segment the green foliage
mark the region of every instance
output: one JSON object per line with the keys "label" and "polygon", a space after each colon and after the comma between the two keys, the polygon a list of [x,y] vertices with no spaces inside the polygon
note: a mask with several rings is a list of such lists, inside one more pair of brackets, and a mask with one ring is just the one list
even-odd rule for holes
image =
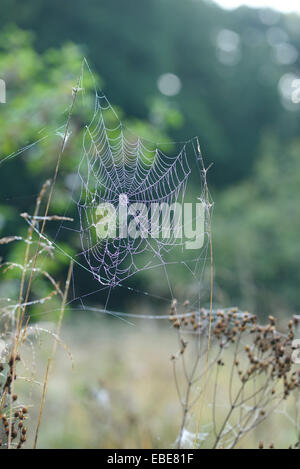
{"label": "green foliage", "polygon": [[300,183],[300,141],[296,140],[285,146],[280,144],[274,136],[267,135],[261,146],[260,157],[257,163],[253,175],[248,181],[227,190],[217,197],[215,223],[214,228],[216,245],[217,271],[217,283],[222,292],[226,291],[228,295],[227,301],[241,302],[245,307],[267,314],[268,309],[278,312],[285,310],[297,311],[300,306],[298,286],[300,280],[299,265],[299,243],[300,221],[299,191]]}
{"label": "green foliage", "polygon": [[[162,74],[170,72],[177,74],[182,83],[182,90],[177,96],[167,97],[164,101],[183,116],[178,120],[173,110],[167,119],[162,113],[164,123],[170,118],[178,123],[169,132],[172,140],[181,140],[198,135],[209,160],[216,163],[212,178],[214,183],[221,187],[247,177],[257,158],[261,135],[269,128],[282,139],[297,135],[299,124],[299,112],[292,113],[282,108],[278,91],[278,81],[286,73],[298,73],[299,61],[285,65],[276,60],[276,49],[274,42],[286,41],[300,51],[299,17],[279,15],[274,25],[263,24],[256,9],[241,8],[233,12],[225,11],[219,8],[212,2],[200,0],[150,0],[129,1],[73,0],[72,4],[58,1],[28,0],[25,5],[19,0],[4,0],[0,25],[15,22],[22,28],[36,32],[35,49],[45,51],[52,47],[60,47],[70,40],[78,45],[91,62],[92,66],[103,78],[108,97],[123,108],[126,115],[145,119],[153,117],[152,102],[155,114],[160,95],[156,82]],[[236,49],[231,49],[223,42],[223,49],[218,46],[218,34],[225,30],[235,33]],[[269,42],[272,35],[273,45]]]}
{"label": "green foliage", "polygon": [[[36,198],[44,181],[52,177],[61,146],[72,98],[73,87],[77,84],[81,72],[83,57],[82,50],[69,42],[60,49],[50,49],[42,54],[35,51],[33,47],[33,35],[14,26],[7,26],[0,36],[0,62],[1,76],[6,82],[8,93],[6,105],[1,106],[0,112],[1,139],[0,146],[1,184],[0,195],[1,201],[0,236],[17,235],[26,236],[27,224],[19,215],[23,212],[32,213]],[[82,154],[82,138],[85,126],[92,120],[95,101],[95,86],[101,87],[101,81],[97,76],[93,76],[85,65],[82,86],[74,110],[70,130],[71,137],[65,149],[56,188],[51,206],[51,213],[63,214],[69,208],[69,216],[77,217],[76,204],[71,204],[72,192],[68,178],[76,175]],[[127,119],[130,132],[152,140],[164,141],[167,139],[164,130],[180,124],[181,115],[157,99],[154,107],[158,117],[163,114],[166,124],[164,128],[159,128],[159,123],[142,122],[136,118]],[[8,246],[2,246],[1,253],[5,260],[10,260],[18,264],[23,262],[24,248],[23,243],[13,243]],[[54,266],[52,259],[43,263],[43,268],[51,270],[59,278],[65,276],[69,258],[62,254],[57,257]],[[78,236],[68,233],[68,239],[60,238],[61,247],[70,257],[80,250]],[[9,291],[13,291],[19,287],[16,282],[19,272],[14,269],[8,273]],[[59,223],[53,223],[48,228],[49,237],[56,235]],[[42,288],[36,282],[33,287],[33,293],[38,293]],[[118,116],[127,121],[121,109],[115,108]],[[111,121],[111,127],[117,126],[117,122]]]}

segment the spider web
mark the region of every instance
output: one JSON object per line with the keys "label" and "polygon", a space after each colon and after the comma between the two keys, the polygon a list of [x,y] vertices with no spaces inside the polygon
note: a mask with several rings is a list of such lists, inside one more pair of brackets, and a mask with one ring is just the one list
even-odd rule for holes
{"label": "spider web", "polygon": [[[63,215],[70,215],[75,221],[61,222],[53,238],[45,234],[41,237],[44,242],[75,262],[78,268],[73,273],[73,295],[70,306],[79,301],[81,308],[95,311],[95,303],[104,305],[98,312],[114,314],[108,307],[114,289],[125,289],[128,293],[170,303],[176,298],[189,297],[191,308],[200,308],[208,296],[209,287],[203,283],[209,245],[209,229],[207,217],[205,217],[205,241],[202,249],[189,251],[185,249],[186,238],[177,235],[182,228],[182,219],[171,219],[171,228],[166,235],[163,228],[165,219],[170,215],[158,213],[163,203],[170,207],[187,202],[201,202],[205,207],[205,215],[212,209],[206,205],[206,178],[200,158],[197,138],[181,142],[163,142],[157,144],[137,136],[122,124],[115,110],[104,95],[98,92],[95,87],[91,117],[83,132],[80,158],[74,173],[70,174],[72,181],[68,206]],[[117,207],[122,203],[129,205],[142,203],[150,216],[153,205],[157,207],[149,223],[142,222],[138,229],[145,234],[132,239],[129,235],[101,239],[97,238],[97,208],[102,202]],[[40,140],[1,160],[12,160],[39,144]],[[84,78],[82,74],[79,92],[84,102],[90,107],[91,100],[85,94]],[[64,138],[64,125],[49,135],[43,136],[42,140],[54,137]],[[74,132],[69,132],[64,143],[63,153],[72,139],[77,138]],[[198,177],[197,194],[194,186],[189,186],[191,173],[194,178],[196,173]],[[63,246],[66,242],[76,248],[77,254],[69,254]],[[80,285],[84,272],[91,280],[84,283],[84,291]],[[90,307],[84,302],[91,297],[94,304]],[[193,225],[197,222],[197,215],[190,220]],[[34,229],[39,237],[40,233],[37,224]],[[85,62],[88,72],[92,77],[92,72]]]}
{"label": "spider web", "polygon": [[[163,204],[170,206],[177,203],[179,199],[183,203],[187,181],[191,171],[187,159],[185,145],[176,157],[169,157],[157,148],[149,148],[140,138],[136,140],[127,138],[120,122],[115,128],[109,127],[109,114],[118,119],[113,109],[105,97],[96,96],[96,112],[90,125],[86,128],[83,145],[83,155],[78,172],[81,186],[80,199],[77,204],[80,222],[80,236],[83,255],[95,279],[104,285],[110,285],[114,287],[143,268],[157,267],[157,261],[163,264],[163,255],[176,245],[183,246],[183,240],[174,236],[180,228],[178,219],[167,238],[162,238],[162,227],[167,220],[167,212],[160,224],[159,207]],[[142,220],[138,237],[133,239],[129,236],[110,239],[95,240],[97,206],[102,203],[109,203],[117,209],[118,205],[143,204],[149,216],[154,203],[156,208],[151,224]],[[150,253],[150,260],[147,256],[143,264],[138,264],[140,256],[147,251]],[[157,238],[151,238],[152,231],[156,233]]]}
{"label": "spider web", "polygon": [[[186,200],[205,204],[205,176],[199,166],[198,143],[195,139],[178,144],[172,143],[155,144],[136,136],[123,125],[114,109],[104,95],[95,91],[95,110],[90,122],[85,128],[82,140],[82,153],[73,189],[72,202],[77,207],[78,219],[78,229],[61,224],[60,231],[65,228],[77,234],[80,240],[81,249],[76,256],[76,262],[88,270],[99,286],[96,290],[78,295],[74,286],[74,300],[80,300],[82,307],[86,309],[85,298],[107,291],[103,303],[106,311],[112,293],[116,287],[124,288],[135,294],[171,301],[181,293],[177,289],[178,276],[176,271],[181,271],[193,288],[195,296],[194,307],[200,307],[202,281],[208,256],[209,228],[205,218],[205,243],[201,249],[188,252],[185,248],[186,240],[183,235],[182,218],[170,217],[170,229],[166,234],[164,230],[171,212],[160,213],[161,206],[174,207],[179,203],[182,207]],[[110,204],[116,209],[122,205],[143,204],[147,213],[146,220],[135,220],[140,234],[133,238],[128,235],[103,238],[97,238],[97,207],[103,203]],[[148,284],[153,276],[160,279],[160,283],[166,285],[156,293],[150,283],[148,291],[138,290],[139,280],[143,274]],[[192,171],[196,171],[199,176],[199,197],[195,197],[193,190],[188,185]],[[193,214],[192,225],[197,222],[197,215]],[[152,277],[147,278],[147,273],[152,273]],[[163,290],[164,296],[159,296]]]}

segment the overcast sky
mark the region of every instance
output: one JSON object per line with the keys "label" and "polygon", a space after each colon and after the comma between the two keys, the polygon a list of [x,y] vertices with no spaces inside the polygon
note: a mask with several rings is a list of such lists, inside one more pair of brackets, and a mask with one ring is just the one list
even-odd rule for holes
{"label": "overcast sky", "polygon": [[300,0],[213,0],[217,3],[226,8],[233,8],[237,7],[241,5],[246,5],[254,7],[269,7],[280,10],[284,12],[288,12],[295,11],[300,13]]}

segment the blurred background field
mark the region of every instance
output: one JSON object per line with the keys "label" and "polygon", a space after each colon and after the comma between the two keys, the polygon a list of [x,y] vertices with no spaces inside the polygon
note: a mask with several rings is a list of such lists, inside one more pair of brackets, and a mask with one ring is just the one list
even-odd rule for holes
{"label": "blurred background field", "polygon": [[[0,0],[0,76],[7,84],[7,104],[0,107],[0,237],[25,234],[28,226],[18,214],[32,211],[42,183],[53,174],[61,137],[54,132],[65,123],[68,109],[83,57],[87,58],[98,88],[102,89],[126,125],[136,134],[153,141],[184,141],[198,135],[207,166],[213,163],[208,175],[209,186],[215,203],[213,220],[215,279],[214,305],[224,307],[236,305],[257,315],[263,323],[270,313],[284,321],[299,313],[300,143],[300,17],[296,14],[283,14],[273,10],[242,7],[232,11],[224,10],[211,1],[152,0],[124,1],[74,0],[70,3],[38,0]],[[176,348],[174,334],[165,326],[140,322],[137,328],[104,316],[69,309],[63,331],[63,339],[74,356],[75,368],[73,372],[67,357],[60,353],[50,385],[40,442],[40,447],[170,447],[176,440],[181,417],[169,358]],[[52,206],[52,213],[64,214],[70,198],[72,178],[76,172],[81,154],[80,140],[73,138],[66,148]],[[169,305],[142,296],[133,298],[124,288],[114,295],[111,306],[113,310],[147,314],[168,313]],[[147,291],[149,283],[159,296],[168,297],[167,287],[154,276],[144,272],[133,280],[139,291]],[[19,281],[15,272],[8,272],[0,281],[0,297],[16,298]],[[19,263],[23,256],[24,245],[15,243],[1,247],[1,258]],[[62,255],[49,263],[52,274],[64,284],[69,260]],[[40,305],[33,309],[33,320],[52,321],[58,317],[56,299],[46,311]],[[76,274],[79,296],[96,289],[90,277],[79,270]],[[71,130],[74,136],[89,116],[83,104],[75,112]],[[47,281],[39,280],[33,283],[33,298],[49,292]],[[176,272],[175,279],[180,292],[189,294],[187,280],[181,272]],[[72,256],[78,247],[65,237],[61,239],[63,249]],[[198,195],[198,175],[193,171],[191,179],[193,194]],[[103,309],[103,299],[95,294],[90,299],[90,304]],[[204,307],[208,306],[209,286],[204,276]],[[256,447],[261,435],[256,433],[245,445]],[[278,444],[290,443],[290,436],[280,432]],[[49,226],[49,235],[54,238],[59,226]],[[19,154],[18,150],[40,139],[38,143]],[[92,90],[93,84],[87,77],[85,84],[87,91]]]}
{"label": "blurred background field", "polygon": [[[176,448],[182,414],[175,388],[171,357],[178,349],[177,334],[168,327],[158,327],[156,323],[147,324],[143,321],[137,321],[134,327],[118,324],[113,327],[109,322],[104,320],[99,324],[99,319],[95,318],[88,322],[84,319],[67,322],[64,329],[63,340],[71,347],[75,366],[73,370],[65,351],[59,350],[53,375],[50,381],[46,404],[39,439],[39,448],[109,448],[127,449],[134,448]],[[270,418],[242,440],[238,445],[238,449],[257,449],[262,440],[266,449],[273,443],[276,449],[286,449],[297,441],[298,435],[292,419],[296,416],[295,403],[292,398],[287,405],[282,407]],[[201,437],[200,448],[207,449],[211,448],[212,421],[211,421],[213,385],[207,391],[207,403],[204,409],[201,424]],[[226,357],[224,370],[220,381],[217,425],[221,426],[224,416],[229,408],[227,384],[230,358]],[[37,418],[40,389],[35,386],[32,401],[34,406],[30,411],[30,420],[33,424]],[[187,431],[182,446],[191,449],[195,445],[193,434]],[[47,355],[44,349],[48,341],[43,342],[44,354],[38,359],[41,367],[39,374],[44,372],[42,365]],[[28,445],[33,445],[33,431],[29,436]],[[194,410],[197,417],[200,403]],[[194,427],[193,417],[188,426]],[[180,375],[179,382],[184,384],[184,379]]]}

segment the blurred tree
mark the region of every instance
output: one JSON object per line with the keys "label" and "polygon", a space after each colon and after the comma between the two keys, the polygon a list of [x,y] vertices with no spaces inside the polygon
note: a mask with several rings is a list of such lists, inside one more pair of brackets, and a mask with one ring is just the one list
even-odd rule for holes
{"label": "blurred tree", "polygon": [[299,73],[300,21],[297,16],[271,15],[268,21],[255,9],[242,8],[232,12],[224,11],[211,2],[200,0],[150,0],[128,1],[74,0],[69,2],[29,0],[25,3],[19,0],[2,0],[3,7],[0,25],[15,22],[22,27],[36,32],[37,38],[35,45],[40,51],[72,41],[80,46],[104,80],[108,96],[121,106],[129,116],[147,118],[149,113],[149,104],[159,96],[157,81],[161,75],[171,72],[180,78],[182,86],[180,93],[165,98],[183,115],[183,125],[170,133],[172,139],[181,140],[198,135],[201,139],[203,150],[216,165],[211,177],[213,182],[220,187],[246,177],[256,158],[260,137],[270,127],[283,139],[294,137],[299,126],[299,105],[296,114],[282,107],[278,90],[278,82],[286,73]]}
{"label": "blurred tree", "polygon": [[[52,48],[42,53],[36,52],[33,48],[34,35],[11,25],[3,29],[0,38],[0,63],[1,77],[5,80],[7,87],[7,104],[0,107],[0,126],[1,130],[0,153],[1,180],[0,193],[0,236],[21,235],[25,233],[27,225],[19,215],[23,212],[32,213],[36,198],[44,182],[53,175],[58,154],[60,150],[72,99],[72,92],[81,72],[83,57],[82,50],[69,42],[59,49]],[[51,212],[62,214],[69,208],[69,216],[77,217],[76,204],[71,204],[73,187],[82,153],[82,132],[93,116],[96,96],[94,85],[101,87],[101,80],[96,75],[92,76],[85,65],[83,76],[82,89],[78,95],[69,131],[71,136],[65,149],[54,196],[51,206]],[[166,131],[181,124],[181,114],[163,99],[158,99],[151,104],[152,122],[145,122],[136,118],[124,116],[120,108],[117,109],[118,115],[126,121],[134,133],[152,140],[166,141]],[[22,259],[24,247],[20,242],[1,247],[1,256],[19,263]],[[60,238],[61,247],[71,255],[80,249],[78,236],[63,232]],[[69,260],[66,256],[58,255],[55,264],[51,266],[51,271],[63,277]],[[47,232],[53,239],[57,235],[58,223],[48,224]],[[91,279],[81,274],[80,285],[84,292],[89,291],[85,283],[89,283]],[[13,282],[10,287],[3,283],[5,289],[13,289],[18,286]],[[13,271],[10,277],[15,278]],[[160,126],[163,118],[164,125]]]}
{"label": "blurred tree", "polygon": [[294,312],[299,311],[300,305],[298,286],[300,281],[299,260],[300,207],[299,202],[300,174],[300,140],[295,140],[287,146],[281,145],[275,136],[270,134],[264,137],[261,147],[260,158],[256,165],[254,173],[249,181],[223,192],[216,200],[216,215],[214,227],[217,265],[217,289],[219,300],[228,304],[233,302],[253,311],[266,314],[270,311],[280,312],[287,311]]}
{"label": "blurred tree", "polygon": [[[59,50],[50,50],[42,55],[37,53],[32,47],[33,35],[18,29],[14,26],[8,26],[2,32],[0,38],[0,66],[1,74],[7,85],[7,104],[1,105],[0,114],[1,142],[0,147],[1,186],[0,191],[0,237],[7,235],[23,235],[28,227],[20,215],[23,212],[31,213],[38,194],[45,180],[52,177],[58,153],[62,140],[59,130],[63,133],[66,119],[72,98],[72,88],[78,80],[82,61],[82,54],[78,48],[70,43]],[[1,259],[22,263],[24,255],[24,245],[20,243],[13,243],[7,246],[1,246]],[[18,287],[19,270],[8,272],[1,284],[2,296],[14,296]],[[79,159],[78,143],[71,141],[65,153],[62,168],[62,175]],[[68,190],[63,178],[58,183],[58,191],[53,204],[53,210],[65,208],[68,195]],[[61,256],[57,256],[56,262],[51,264],[51,272],[60,275],[65,275],[64,268],[68,263],[68,258]],[[34,282],[33,292],[40,293],[49,287],[46,282]],[[85,116],[81,109],[73,125],[78,126]],[[91,86],[91,81],[86,80],[85,86],[88,90]],[[72,253],[72,246],[65,246]]]}
{"label": "blurred tree", "polygon": [[[7,84],[7,104],[1,107],[0,119],[1,133],[0,151],[2,163],[6,157],[33,143],[38,141],[37,145],[29,146],[28,150],[21,152],[18,158],[16,169],[13,156],[1,165],[2,182],[1,187],[1,200],[7,200],[7,206],[14,207],[24,211],[29,209],[44,180],[51,174],[61,139],[55,130],[64,125],[72,97],[72,88],[78,79],[80,73],[82,58],[79,49],[70,44],[65,46],[59,51],[51,50],[43,55],[36,53],[32,47],[33,38],[31,34],[9,26],[2,34],[0,38],[0,65],[1,73]],[[71,145],[64,163],[67,165],[73,149]]]}

